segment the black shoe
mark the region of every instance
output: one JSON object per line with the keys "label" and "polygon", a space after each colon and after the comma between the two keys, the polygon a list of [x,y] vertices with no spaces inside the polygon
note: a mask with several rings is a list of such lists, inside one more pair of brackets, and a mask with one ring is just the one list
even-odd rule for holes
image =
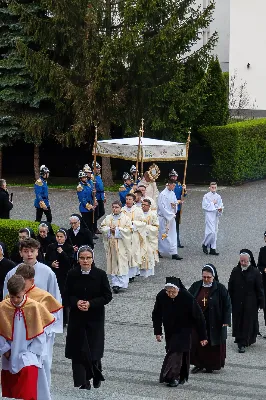
{"label": "black shoe", "polygon": [[195,366],[194,366],[191,371],[192,374],[195,374],[203,370],[202,368]]}
{"label": "black shoe", "polygon": [[120,287],[116,286],[115,286],[112,288],[114,293],[117,294],[119,293]]}
{"label": "black shoe", "polygon": [[93,237],[94,240],[97,240],[98,238],[99,237],[94,234]]}
{"label": "black shoe", "polygon": [[185,384],[186,380],[187,379],[181,379],[183,380],[179,380],[179,384],[181,385]]}
{"label": "black shoe", "polygon": [[178,256],[178,254],[174,254],[176,255],[172,255],[172,259],[177,260],[182,260],[183,258]]}
{"label": "black shoe", "polygon": [[163,258],[163,257],[158,251],[158,254],[159,258]]}
{"label": "black shoe", "polygon": [[207,245],[206,247],[203,243],[202,248],[204,253],[207,254],[208,254],[208,252]]}
{"label": "black shoe", "polygon": [[245,353],[245,346],[238,346],[238,352],[241,353]]}
{"label": "black shoe", "polygon": [[179,384],[179,380],[174,380],[176,379],[172,380],[168,383],[169,388],[170,387],[177,387]]}
{"label": "black shoe", "polygon": [[131,278],[129,278],[129,283],[133,283],[135,278],[133,277]]}
{"label": "black shoe", "polygon": [[93,378],[93,387],[95,388],[99,388],[101,385],[101,380],[94,380]]}
{"label": "black shoe", "polygon": [[184,248],[184,246],[182,245],[178,245],[178,248]]}
{"label": "black shoe", "polygon": [[207,373],[213,373],[213,370],[211,369],[206,368],[204,372]]}
{"label": "black shoe", "polygon": [[212,249],[211,247],[209,254],[212,255],[218,256],[220,254],[216,252],[216,249]]}
{"label": "black shoe", "polygon": [[88,382],[85,384],[80,386],[79,389],[83,389],[90,390],[91,389],[91,385],[90,382]]}

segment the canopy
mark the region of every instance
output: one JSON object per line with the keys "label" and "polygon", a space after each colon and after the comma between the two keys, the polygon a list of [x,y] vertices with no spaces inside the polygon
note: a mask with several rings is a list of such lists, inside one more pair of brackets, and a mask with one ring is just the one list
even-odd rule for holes
{"label": "canopy", "polygon": [[[153,139],[143,137],[145,138],[141,138],[141,152],[143,156],[143,162],[158,161],[164,161],[187,160],[187,145],[184,143],[180,143],[168,141]],[[115,139],[98,141],[97,144],[96,155],[103,157],[120,158],[122,159],[136,161],[138,155],[139,137],[133,137],[131,138]],[[142,158],[140,154],[139,162]]]}

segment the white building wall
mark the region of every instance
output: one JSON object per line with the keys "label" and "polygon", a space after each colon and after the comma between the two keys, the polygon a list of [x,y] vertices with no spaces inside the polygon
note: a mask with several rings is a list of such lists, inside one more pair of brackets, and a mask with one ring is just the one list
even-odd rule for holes
{"label": "white building wall", "polygon": [[[231,0],[230,35],[230,76],[237,72],[237,77],[236,84],[240,85],[242,81],[247,83],[246,88],[250,98],[250,102],[251,106],[256,101],[257,110],[266,110],[266,0]],[[246,66],[250,64],[249,68]]]}
{"label": "white building wall", "polygon": [[[199,49],[202,45],[206,43],[209,37],[216,31],[218,34],[218,41],[213,51],[213,54],[218,56],[223,72],[224,71],[229,72],[229,51],[230,29],[230,0],[215,0],[215,10],[213,16],[213,20],[210,25],[209,28],[204,31],[202,37],[197,44],[193,47],[192,51]],[[210,0],[196,0],[195,2],[196,6],[200,6],[204,9],[210,2]]]}

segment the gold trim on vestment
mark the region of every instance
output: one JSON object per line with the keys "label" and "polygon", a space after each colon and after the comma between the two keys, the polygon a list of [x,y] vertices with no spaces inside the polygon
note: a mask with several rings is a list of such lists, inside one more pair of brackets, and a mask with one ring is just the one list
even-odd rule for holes
{"label": "gold trim on vestment", "polygon": [[54,316],[41,304],[31,299],[26,296],[26,300],[24,302],[21,307],[16,307],[11,303],[10,299],[3,300],[0,304],[0,336],[3,336],[6,340],[13,341],[14,329],[14,320],[17,313],[19,313],[20,317],[24,319],[24,322],[26,330],[26,340],[30,340],[40,335],[44,332],[44,328],[52,324],[55,320]]}

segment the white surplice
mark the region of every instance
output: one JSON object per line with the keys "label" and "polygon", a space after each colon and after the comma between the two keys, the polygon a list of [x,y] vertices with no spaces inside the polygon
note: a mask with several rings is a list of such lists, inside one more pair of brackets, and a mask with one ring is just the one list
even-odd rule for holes
{"label": "white surplice", "polygon": [[43,334],[42,334],[31,340],[26,340],[26,329],[23,315],[18,307],[14,320],[14,332],[12,341],[7,341],[4,337],[0,336],[0,354],[2,355],[9,350],[11,350],[11,355],[9,360],[2,356],[2,369],[7,370],[11,373],[14,374],[18,373],[22,368],[29,366],[36,366],[38,369],[37,400],[51,400],[49,386],[44,368],[43,367],[43,359],[47,354],[47,344],[46,329]]}
{"label": "white surplice", "polygon": [[[204,245],[213,249],[217,249],[216,248],[218,229],[219,217],[220,217],[224,208],[221,196],[217,193],[212,193],[211,191],[204,195],[202,203],[202,207],[205,212],[205,235],[203,243]],[[212,202],[214,201],[218,202],[215,204]],[[218,209],[222,209],[222,211],[218,211]]]}
{"label": "white surplice", "polygon": [[178,254],[177,247],[177,241],[176,224],[175,217],[177,210],[177,199],[175,193],[166,187],[160,194],[158,198],[158,206],[159,228],[159,242],[158,249],[161,255],[173,255]]}

